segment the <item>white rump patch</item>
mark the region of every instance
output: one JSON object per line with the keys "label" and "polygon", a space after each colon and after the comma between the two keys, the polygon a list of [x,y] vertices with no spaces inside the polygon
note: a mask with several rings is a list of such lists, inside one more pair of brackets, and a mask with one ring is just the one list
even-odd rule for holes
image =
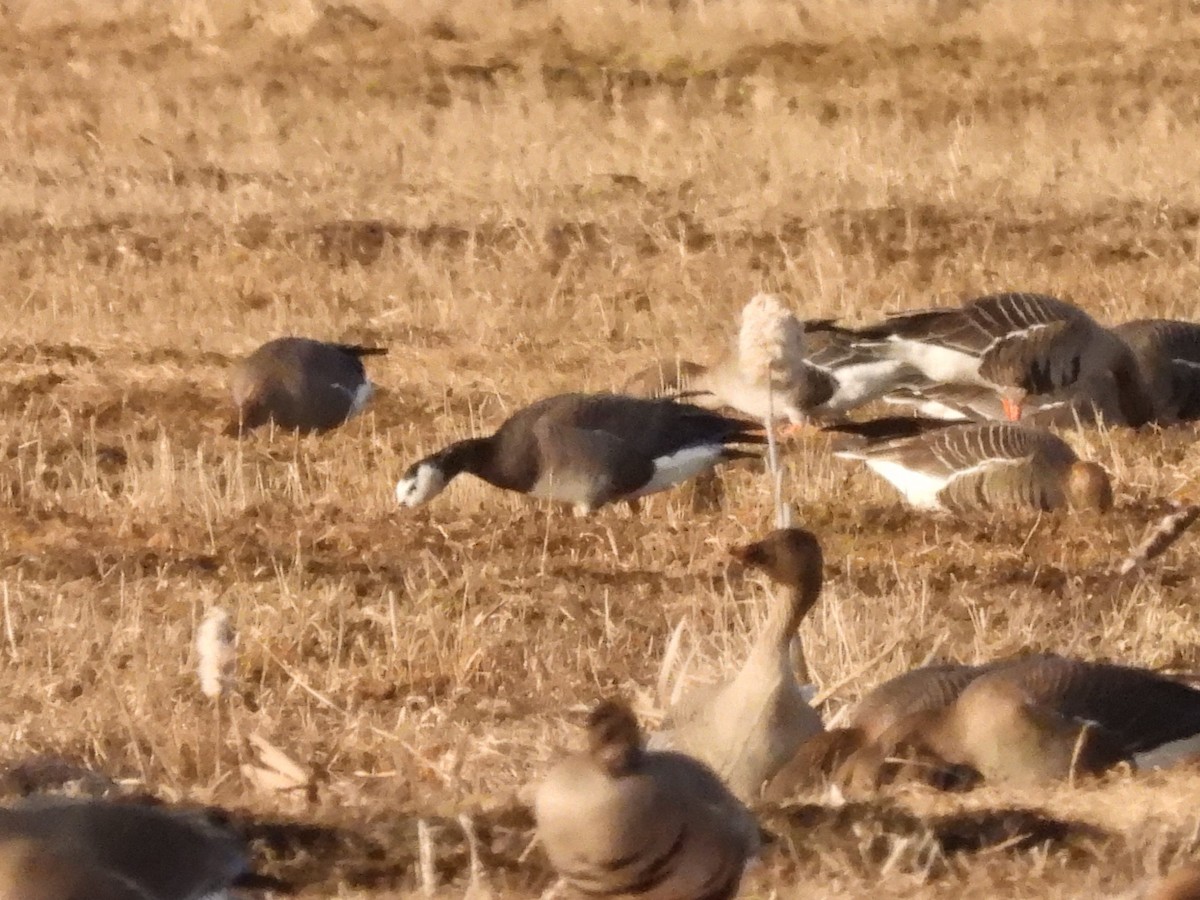
{"label": "white rump patch", "polygon": [[981,357],[935,344],[903,338],[891,337],[889,343],[893,358],[907,362],[920,370],[932,381],[978,383]]}
{"label": "white rump patch", "polygon": [[369,381],[364,381],[353,393],[351,407],[347,417],[351,417],[360,414],[374,395],[375,391],[375,387],[373,383]]}
{"label": "white rump patch", "polygon": [[395,490],[396,501],[405,507],[413,507],[426,503],[446,488],[447,480],[443,472],[436,464],[424,462],[419,465],[414,473],[398,480]]}
{"label": "white rump patch", "polygon": [[670,455],[659,457],[654,460],[654,474],[644,486],[624,499],[631,499],[665,490],[711,469],[720,461],[724,447],[721,443],[689,447]]}
{"label": "white rump patch", "polygon": [[892,460],[866,458],[865,462],[874,471],[893,485],[913,507],[929,510],[939,510],[943,508],[937,494],[953,479],[912,469]]}
{"label": "white rump patch", "polygon": [[836,379],[837,385],[834,395],[825,405],[834,410],[848,410],[874,399],[883,391],[890,390],[899,378],[906,364],[900,359],[885,359],[871,362],[840,366],[835,366],[828,369]]}

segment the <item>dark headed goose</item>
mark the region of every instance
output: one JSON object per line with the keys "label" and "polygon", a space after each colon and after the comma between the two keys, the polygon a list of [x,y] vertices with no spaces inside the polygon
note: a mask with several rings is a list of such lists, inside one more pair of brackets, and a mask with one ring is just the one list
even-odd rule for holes
{"label": "dark headed goose", "polygon": [[749,800],[757,796],[761,788],[794,754],[800,743],[824,730],[821,718],[803,697],[793,666],[792,641],[799,641],[796,630],[819,596],[824,575],[821,548],[813,534],[798,528],[778,529],[760,541],[732,550],[733,556],[746,565],[761,569],[779,586],[763,628],[742,667],[733,678],[706,692],[701,703],[682,703],[668,730],[652,735],[650,746],[684,752],[710,765],[738,797]]}
{"label": "dark headed goose", "polygon": [[887,421],[897,423],[892,438],[879,421],[832,426],[827,429],[855,435],[857,439],[844,440],[833,454],[843,458],[861,460],[900,491],[910,505],[919,509],[964,512],[970,510],[1025,507],[1044,511],[1065,507],[1106,511],[1112,506],[1112,487],[1107,473],[1097,463],[1081,461],[1065,441],[1045,430],[1008,423],[978,423],[958,424],[898,417]]}
{"label": "dark headed goose", "polygon": [[932,381],[974,384],[997,390],[1009,419],[1020,419],[1022,405],[1028,395],[1052,394],[1079,381],[1106,381],[1120,406],[1122,422],[1135,427],[1146,423],[1152,414],[1152,403],[1132,353],[1124,342],[1077,306],[1044,295],[1027,293],[1002,293],[974,299],[960,307],[931,309],[891,316],[878,325],[856,330],[868,347],[876,348],[919,369]]}
{"label": "dark headed goose", "polygon": [[608,701],[597,706],[588,717],[586,751],[568,756],[552,768],[537,789],[534,807],[538,836],[553,866],[568,884],[587,896],[635,898],[639,900],[725,900],[736,895],[746,863],[758,850],[758,831],[754,818],[706,766],[683,754],[643,750],[640,730],[632,711],[623,703]]}
{"label": "dark headed goose", "polygon": [[242,840],[199,816],[140,804],[55,798],[30,801],[15,807],[0,809],[0,897],[42,900],[192,900],[216,896],[249,873],[249,862]]}
{"label": "dark headed goose", "polygon": [[1143,319],[1122,323],[1111,330],[1131,348],[1155,406],[1157,421],[1165,424],[1200,419],[1200,323],[1179,320],[1157,319]]}
{"label": "dark headed goose", "polygon": [[267,342],[239,363],[233,372],[231,385],[238,418],[229,428],[233,434],[272,422],[279,428],[308,432],[332,429],[363,410],[375,389],[367,378],[361,357],[387,353],[386,349],[323,342],[305,338],[285,337]]}
{"label": "dark headed goose", "polygon": [[760,444],[764,441],[755,424],[666,398],[650,399],[607,394],[563,394],[544,399],[514,413],[491,436],[458,441],[411,465],[396,485],[397,502],[410,507],[429,502],[458,474],[468,472],[500,488],[573,505],[583,514],[618,500],[630,500],[670,488],[726,461],[754,457],[754,453],[732,448],[730,444]]}

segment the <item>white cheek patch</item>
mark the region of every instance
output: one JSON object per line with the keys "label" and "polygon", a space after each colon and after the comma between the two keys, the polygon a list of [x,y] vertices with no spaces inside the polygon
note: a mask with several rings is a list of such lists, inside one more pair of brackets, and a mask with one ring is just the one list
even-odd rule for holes
{"label": "white cheek patch", "polygon": [[399,480],[395,490],[397,502],[404,506],[413,507],[426,503],[442,491],[446,485],[446,479],[438,467],[429,463],[421,463],[413,474]]}

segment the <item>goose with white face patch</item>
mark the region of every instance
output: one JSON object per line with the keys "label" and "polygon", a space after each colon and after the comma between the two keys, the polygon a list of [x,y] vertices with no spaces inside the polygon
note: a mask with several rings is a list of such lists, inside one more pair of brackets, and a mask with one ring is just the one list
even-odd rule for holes
{"label": "goose with white face patch", "polygon": [[1065,507],[1106,512],[1113,502],[1110,477],[1097,463],[1081,461],[1067,443],[1049,431],[1008,423],[961,423],[900,417],[829,427],[825,430],[849,435],[834,445],[834,456],[861,461],[892,484],[912,507],[925,510],[961,512],[1009,509],[1051,510]]}
{"label": "goose with white face patch", "polygon": [[589,513],[608,503],[632,500],[668,489],[730,460],[755,457],[759,454],[733,446],[762,444],[765,440],[756,424],[667,398],[650,399],[611,394],[574,394],[551,396],[516,412],[490,436],[460,440],[411,465],[397,484],[395,492],[398,503],[411,508],[429,502],[460,473],[471,473],[496,487],[573,505],[579,514]]}
{"label": "goose with white face patch", "polygon": [[934,382],[981,385],[997,392],[1009,420],[1021,419],[1024,400],[1031,395],[1053,394],[1083,381],[1091,392],[1111,392],[1120,411],[1119,422],[1135,427],[1145,424],[1153,414],[1152,402],[1133,354],[1124,341],[1077,306],[1040,294],[1010,292],[984,296],[956,308],[940,308],[893,315],[876,325],[855,330],[862,348],[908,363]]}
{"label": "goose with white face patch", "polygon": [[224,897],[226,889],[251,876],[248,855],[243,841],[235,834],[199,815],[140,804],[60,798],[29,800],[17,806],[0,809],[0,897],[27,900],[195,900]]}
{"label": "goose with white face patch", "polygon": [[304,432],[323,432],[338,426],[362,411],[374,393],[374,387],[367,377],[362,357],[387,353],[386,349],[324,342],[300,337],[286,337],[273,340],[261,346],[237,365],[233,372],[231,386],[237,413],[228,430],[232,434],[240,434],[271,422],[280,428]]}

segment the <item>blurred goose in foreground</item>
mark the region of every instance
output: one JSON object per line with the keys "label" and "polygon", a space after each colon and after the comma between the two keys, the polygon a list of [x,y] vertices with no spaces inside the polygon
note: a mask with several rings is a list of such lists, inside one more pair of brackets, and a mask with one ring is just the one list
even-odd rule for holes
{"label": "blurred goose in foreground", "polygon": [[300,431],[325,431],[336,427],[363,410],[374,392],[374,386],[367,378],[362,360],[364,356],[386,354],[386,349],[325,342],[297,337],[286,337],[268,341],[239,363],[232,374],[231,385],[238,418],[229,426],[229,433],[237,434],[271,422],[281,428]]}
{"label": "blurred goose in foreground", "polygon": [[656,362],[627,380],[625,389],[640,394],[682,393],[705,405],[725,406],[761,420],[771,419],[796,425],[815,417],[838,416],[881,395],[900,379],[916,370],[879,354],[855,348],[855,334],[826,320],[799,320],[777,297],[759,293],[744,306],[736,349],[712,368],[685,360]]}
{"label": "blurred goose in foreground", "polygon": [[1113,327],[1113,332],[1131,348],[1155,405],[1157,421],[1165,424],[1200,419],[1200,323],[1165,319],[1139,319]]}
{"label": "blurred goose in foreground", "polygon": [[412,464],[396,485],[397,502],[410,507],[426,503],[442,491],[454,477],[466,471],[500,488],[574,505],[577,513],[586,514],[610,502],[634,499],[670,488],[727,461],[758,456],[729,445],[764,443],[758,425],[666,398],[650,399],[608,394],[563,394],[544,399],[514,413],[491,436],[458,441]]}
{"label": "blurred goose in foreground", "polygon": [[892,419],[832,426],[825,430],[853,435],[835,445],[835,457],[861,460],[900,491],[910,505],[918,509],[963,512],[982,509],[1027,508],[1050,510],[1065,507],[1105,512],[1114,502],[1108,473],[1096,463],[1081,461],[1067,443],[1049,431],[1008,423],[957,423],[896,417]]}
{"label": "blurred goose in foreground", "polygon": [[31,801],[15,807],[0,809],[0,897],[16,900],[193,900],[217,896],[249,873],[249,862],[242,840],[199,816],[139,804],[54,798]]}
{"label": "blurred goose in foreground", "polygon": [[[745,800],[756,798],[762,786],[789,760],[803,741],[824,730],[821,718],[804,698],[797,680],[791,653],[793,641],[798,642],[797,629],[820,595],[823,573],[821,546],[811,533],[798,528],[778,529],[759,541],[733,550],[733,556],[746,565],[761,569],[782,589],[775,594],[766,622],[741,669],[733,678],[704,692],[702,701],[684,701],[673,711],[669,729],[652,735],[649,745],[655,749],[671,749],[686,753],[710,765],[737,796]],[[799,666],[804,667],[802,651]]]}
{"label": "blurred goose in foreground", "polygon": [[1132,353],[1126,343],[1076,306],[1045,295],[1026,293],[1001,293],[977,298],[960,307],[930,309],[890,316],[881,323],[855,331],[864,345],[914,366],[932,381],[978,385],[996,390],[1009,420],[1021,419],[1022,407],[1028,395],[1053,394],[1084,380],[1092,393],[1111,393],[1123,423],[1135,427],[1145,424],[1153,415],[1153,404]]}
{"label": "blurred goose in foreground", "polygon": [[724,900],[736,895],[746,863],[758,850],[758,832],[754,818],[706,766],[683,754],[643,750],[638,722],[626,704],[609,701],[596,706],[588,718],[586,751],[568,756],[553,767],[538,787],[534,807],[538,836],[553,866],[568,883],[587,896],[638,898],[645,900]]}

